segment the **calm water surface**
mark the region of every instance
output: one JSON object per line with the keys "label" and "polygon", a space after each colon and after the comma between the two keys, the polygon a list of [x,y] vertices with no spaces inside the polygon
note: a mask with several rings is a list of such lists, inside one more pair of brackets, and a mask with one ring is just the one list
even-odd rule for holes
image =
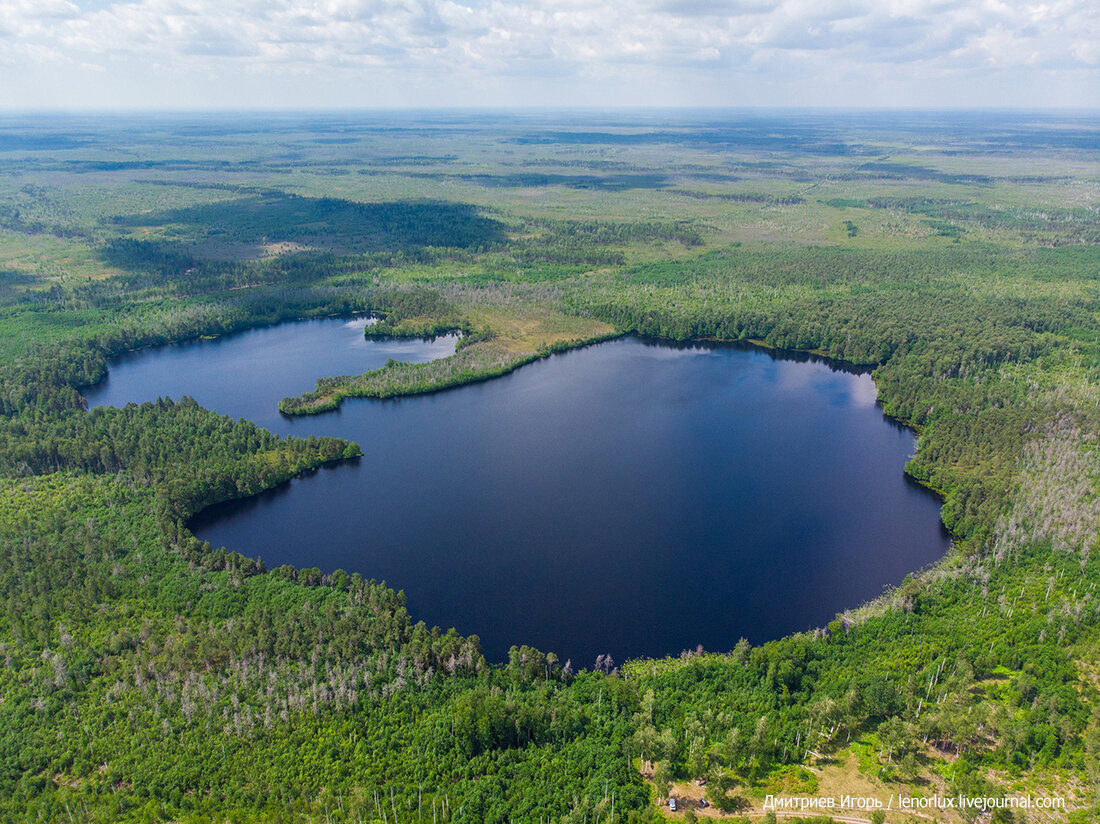
{"label": "calm water surface", "polygon": [[191,521],[196,536],[267,562],[353,571],[406,591],[414,619],[480,636],[490,658],[503,658],[510,644],[528,643],[589,668],[598,653],[630,657],[676,653],[685,648],[730,649],[742,635],[757,643],[824,623],[941,556],[948,546],[934,497],[905,479],[902,466],[916,447],[912,433],[883,419],[870,377],[736,347],[674,346],[630,338],[554,356],[500,379],[428,396],[389,401],[348,400],[338,413],[292,420],[278,415],[277,400],[310,389],[320,375],[359,373],[393,358],[423,361],[453,352],[454,341],[364,341],[362,323],[332,320],[285,324],[227,338],[136,353],[113,363],[108,380],[87,393],[91,404],[113,405],[187,394],[220,413],[249,418],[280,435],[338,435],[359,442],[365,457],[320,471],[257,497],[210,508]]}

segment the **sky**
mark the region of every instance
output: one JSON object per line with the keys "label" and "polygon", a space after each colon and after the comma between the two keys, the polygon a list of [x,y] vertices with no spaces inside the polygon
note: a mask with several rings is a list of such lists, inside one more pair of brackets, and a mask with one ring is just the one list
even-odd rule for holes
{"label": "sky", "polygon": [[1100,108],[1100,1],[1003,2],[999,0],[594,0],[0,0],[0,109],[241,109],[317,108],[745,106]]}

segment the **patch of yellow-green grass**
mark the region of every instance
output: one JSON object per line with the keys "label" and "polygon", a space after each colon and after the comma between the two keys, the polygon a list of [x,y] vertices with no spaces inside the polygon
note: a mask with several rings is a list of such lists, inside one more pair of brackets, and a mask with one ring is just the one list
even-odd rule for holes
{"label": "patch of yellow-green grass", "polygon": [[753,788],[753,795],[762,797],[768,795],[812,795],[818,792],[819,784],[817,776],[807,768],[796,765],[786,765],[775,770],[767,775],[758,786]]}
{"label": "patch of yellow-green grass", "polygon": [[510,310],[479,307],[468,309],[465,313],[475,329],[483,329],[493,335],[493,340],[504,351],[518,355],[533,354],[569,343],[603,338],[614,333],[614,328],[607,323],[577,316],[568,315],[538,305]]}
{"label": "patch of yellow-green grass", "polygon": [[79,240],[57,237],[50,234],[28,234],[0,228],[0,270],[9,270],[29,275],[40,281],[42,286],[68,279],[101,279],[120,272],[117,268],[109,267],[101,261],[93,248]]}
{"label": "patch of yellow-green grass", "polygon": [[861,738],[852,743],[849,749],[854,757],[854,764],[860,773],[869,777],[875,775],[879,768],[877,752],[881,749],[881,745],[876,735],[872,734]]}
{"label": "patch of yellow-green grass", "polygon": [[[314,414],[336,409],[346,397],[387,398],[423,394],[504,375],[525,364],[553,353],[615,336],[616,332],[608,323],[567,315],[543,307],[509,308],[471,307],[462,312],[462,320],[453,323],[474,330],[469,343],[459,347],[454,355],[425,363],[409,363],[391,360],[383,368],[355,376],[342,376],[319,379],[315,391],[280,401],[279,408],[283,413],[295,415]],[[444,320],[419,317],[401,320],[392,330],[399,334],[439,325]]]}

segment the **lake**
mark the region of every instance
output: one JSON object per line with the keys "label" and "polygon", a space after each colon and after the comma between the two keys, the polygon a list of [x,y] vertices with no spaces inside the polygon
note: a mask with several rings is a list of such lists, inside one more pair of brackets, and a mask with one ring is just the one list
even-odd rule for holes
{"label": "lake", "polygon": [[136,352],[113,361],[108,379],[85,393],[93,406],[189,395],[222,414],[247,418],[281,435],[335,435],[360,443],[364,457],[322,469],[259,496],[211,507],[190,522],[197,537],[275,565],[345,569],[405,591],[413,618],[481,637],[488,658],[503,660],[511,644],[530,644],[586,668],[603,652],[616,658],[677,654],[683,649],[730,650],[741,636],[757,643],[827,623],[839,611],[859,604],[945,554],[949,544],[935,496],[906,479],[902,467],[916,447],[913,433],[883,417],[871,378],[825,362],[732,345],[681,345],[627,338],[552,356],[499,379],[425,396],[386,401],[350,400],[336,413],[291,419],[277,412],[278,399],[311,389],[319,376],[360,373],[394,358],[421,361],[449,355],[456,341],[376,341],[363,339],[363,319],[292,322],[228,337]]}

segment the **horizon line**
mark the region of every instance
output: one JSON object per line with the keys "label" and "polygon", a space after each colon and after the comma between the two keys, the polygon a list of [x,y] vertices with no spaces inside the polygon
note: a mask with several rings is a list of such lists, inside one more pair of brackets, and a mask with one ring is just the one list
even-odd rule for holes
{"label": "horizon line", "polygon": [[736,112],[740,111],[771,112],[817,112],[830,113],[843,112],[952,113],[969,112],[992,113],[1061,113],[1100,114],[1100,106],[1058,106],[945,105],[941,106],[910,105],[888,106],[814,105],[664,105],[656,106],[579,104],[479,105],[431,106],[267,107],[245,106],[176,107],[144,106],[82,107],[63,106],[37,107],[5,106],[0,103],[0,113],[7,115],[18,114],[209,114],[232,113],[278,114],[359,113],[414,113],[418,112],[459,113],[493,112],[498,113],[578,112],[595,113],[630,112]]}

